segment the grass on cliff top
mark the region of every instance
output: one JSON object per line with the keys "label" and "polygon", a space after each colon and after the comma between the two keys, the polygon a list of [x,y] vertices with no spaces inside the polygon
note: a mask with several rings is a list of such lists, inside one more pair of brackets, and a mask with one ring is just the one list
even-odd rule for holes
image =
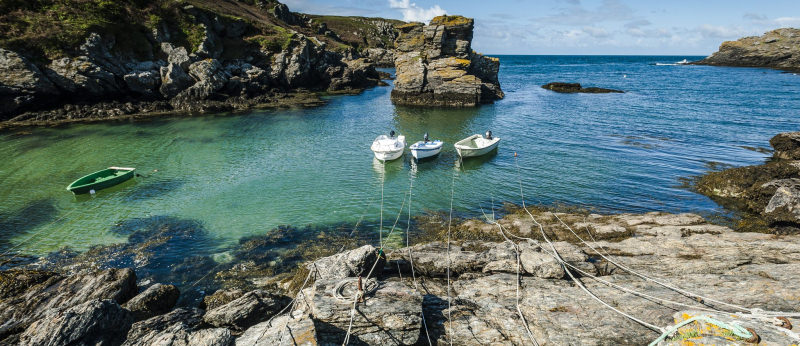
{"label": "grass on cliff top", "polygon": [[448,26],[463,25],[467,25],[472,23],[473,21],[472,19],[457,15],[449,16],[445,15],[435,17],[430,21],[430,25],[444,25]]}
{"label": "grass on cliff top", "polygon": [[356,48],[393,47],[393,38],[385,35],[381,35],[377,28],[372,22],[379,21],[387,22],[395,26],[405,24],[405,22],[399,20],[369,17],[314,15],[308,15],[316,22],[325,23],[328,29],[332,31],[344,42]]}

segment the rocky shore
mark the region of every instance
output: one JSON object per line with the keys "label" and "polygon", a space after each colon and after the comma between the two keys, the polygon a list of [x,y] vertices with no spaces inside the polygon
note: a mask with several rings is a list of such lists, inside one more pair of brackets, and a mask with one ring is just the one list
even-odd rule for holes
{"label": "rocky shore", "polygon": [[[176,304],[178,297],[191,291],[136,278],[139,270],[75,268],[67,274],[25,266],[0,272],[0,344],[37,344],[293,345],[340,344],[349,335],[350,344],[448,344],[532,344],[532,338],[540,344],[647,344],[662,334],[611,310],[609,306],[662,329],[700,314],[753,329],[764,345],[784,345],[798,342],[786,327],[800,323],[796,315],[780,313],[788,319],[771,318],[766,311],[800,312],[800,244],[798,236],[734,231],[727,227],[711,224],[698,215],[657,213],[605,215],[555,212],[544,209],[531,209],[531,215],[512,205],[496,223],[479,220],[459,220],[452,225],[450,247],[445,240],[448,220],[436,214],[421,218],[415,223],[417,244],[407,248],[397,247],[349,246],[347,251],[309,261],[289,276],[263,273],[256,287],[240,288],[235,285],[207,293],[197,304]],[[744,338],[705,322],[685,326],[660,344],[677,345],[687,343],[749,345]],[[359,285],[359,274],[364,295],[354,303]],[[265,257],[252,263],[265,265]],[[254,248],[245,241],[240,248]],[[215,280],[227,275],[218,271]]]}
{"label": "rocky shore", "polygon": [[504,97],[498,79],[500,59],[484,56],[472,50],[471,45],[473,35],[474,19],[459,16],[440,16],[432,19],[428,25],[414,23],[398,26],[399,35],[395,43],[395,56],[396,78],[391,97],[393,103],[401,105],[463,107],[473,107],[481,104],[493,102]]}
{"label": "rocky shore", "polygon": [[800,71],[800,29],[794,28],[781,28],[766,33],[761,36],[745,37],[735,41],[726,41],[721,44],[719,50],[703,60],[698,61],[693,64],[706,65],[748,67],[766,67],[794,71]]}
{"label": "rocky shore", "polygon": [[[154,0],[140,4],[114,4],[105,12],[74,13],[79,7],[65,9],[75,20],[98,21],[96,25],[87,24],[66,33],[53,32],[26,40],[26,36],[47,29],[73,25],[68,21],[43,22],[40,30],[12,20],[0,38],[0,120],[4,126],[47,124],[80,120],[109,119],[162,114],[234,111],[263,107],[307,106],[321,104],[317,92],[352,93],[378,85],[386,85],[381,80],[389,75],[375,70],[376,62],[366,57],[380,52],[370,51],[371,46],[356,48],[345,43],[319,19],[291,12],[285,5],[276,1],[237,1],[213,2],[198,0],[181,3]],[[49,17],[48,13],[55,10],[45,4],[15,7],[11,3],[8,16],[20,15]],[[364,27],[375,26],[373,36],[390,41],[396,36],[392,22],[365,22]],[[51,41],[57,35],[70,35],[70,39],[78,41],[74,47]],[[386,53],[373,58],[385,60]]]}
{"label": "rocky shore", "polygon": [[710,173],[698,179],[696,186],[697,191],[710,197],[722,205],[741,212],[743,216],[738,225],[741,230],[766,231],[779,234],[800,234],[800,132],[780,133],[769,141],[774,150],[772,158],[766,164],[733,168]]}

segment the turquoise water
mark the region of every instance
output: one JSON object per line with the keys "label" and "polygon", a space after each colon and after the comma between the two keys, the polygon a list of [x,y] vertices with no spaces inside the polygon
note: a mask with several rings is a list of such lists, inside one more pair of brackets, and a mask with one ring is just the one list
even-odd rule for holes
{"label": "turquoise water", "polygon": [[[519,177],[529,203],[579,205],[603,212],[690,211],[706,213],[723,212],[715,203],[680,186],[680,179],[702,173],[714,166],[758,164],[770,154],[746,148],[768,147],[768,138],[781,131],[797,130],[800,117],[800,76],[764,69],[654,65],[699,57],[501,56],[500,81],[507,98],[494,104],[474,109],[435,109],[394,107],[389,100],[390,87],[377,87],[356,96],[332,96],[326,106],[309,109],[270,110],[239,114],[225,114],[26,129],[0,133],[0,250],[38,255],[67,246],[81,250],[93,245],[123,242],[128,238],[112,229],[129,219],[165,216],[197,221],[214,241],[198,243],[198,251],[217,251],[249,235],[263,234],[279,225],[314,226],[362,221],[370,228],[379,223],[383,184],[385,225],[393,222],[413,180],[413,212],[448,210],[452,181],[456,212],[476,216],[493,201],[519,202]],[[446,142],[443,152],[434,160],[412,163],[409,155],[384,165],[374,160],[368,146],[375,137],[392,129],[407,136],[409,145],[427,133]],[[73,197],[64,187],[82,175],[112,165],[136,167],[145,176],[90,197]],[[496,155],[458,163],[452,142],[489,129],[502,140]],[[557,94],[538,87],[553,80],[626,90],[625,94]]]}

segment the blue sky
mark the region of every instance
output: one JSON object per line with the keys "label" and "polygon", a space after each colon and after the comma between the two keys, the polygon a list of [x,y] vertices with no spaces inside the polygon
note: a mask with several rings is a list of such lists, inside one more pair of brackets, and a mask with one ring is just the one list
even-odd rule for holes
{"label": "blue sky", "polygon": [[411,21],[426,21],[436,14],[458,14],[474,18],[476,22],[473,46],[477,51],[488,54],[579,54],[706,55],[715,52],[721,42],[751,35],[758,35],[779,27],[800,27],[800,0],[757,1],[677,0],[649,1],[614,0],[478,0],[282,0],[294,11],[307,13],[385,17]]}

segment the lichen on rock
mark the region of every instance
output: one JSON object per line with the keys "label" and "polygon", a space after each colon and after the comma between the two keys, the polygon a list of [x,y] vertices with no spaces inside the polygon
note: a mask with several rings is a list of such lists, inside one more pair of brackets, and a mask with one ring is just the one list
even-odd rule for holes
{"label": "lichen on rock", "polygon": [[471,107],[495,101],[504,97],[497,76],[499,69],[499,59],[486,57],[472,50],[471,45],[475,20],[459,16],[440,16],[431,20],[430,24],[412,23],[397,27],[399,35],[395,43],[395,52],[396,79],[391,97],[394,104],[460,107]]}

